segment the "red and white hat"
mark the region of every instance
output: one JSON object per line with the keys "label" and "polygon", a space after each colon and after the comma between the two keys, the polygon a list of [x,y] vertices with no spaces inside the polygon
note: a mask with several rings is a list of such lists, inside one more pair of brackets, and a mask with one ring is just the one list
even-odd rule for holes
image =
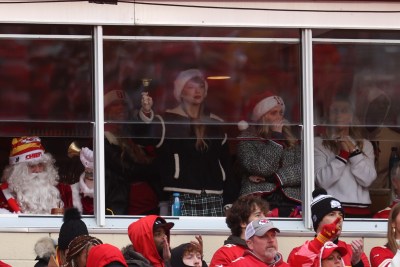
{"label": "red and white hat", "polygon": [[333,251],[337,251],[342,257],[346,255],[348,252],[346,248],[344,247],[340,247],[334,243],[330,241],[329,241],[325,243],[321,249],[321,260],[325,259],[331,255]]}
{"label": "red and white hat", "polygon": [[343,261],[343,257],[348,253],[348,251],[346,247],[341,247],[337,245],[331,241],[329,241],[325,243],[324,244],[320,251],[319,260],[314,261],[313,267],[318,267],[322,266],[322,260],[324,260],[328,258],[333,252],[333,251],[337,251],[341,256],[341,260],[343,264],[342,266],[345,266]]}
{"label": "red and white hat", "polygon": [[117,89],[115,89],[110,91],[104,95],[104,106],[105,108],[109,106],[112,102],[119,100],[119,101],[123,101],[127,103],[128,103],[127,97],[124,91]]}
{"label": "red and white hat", "polygon": [[[255,122],[259,120],[263,115],[276,106],[279,105],[281,106],[283,111],[285,111],[285,105],[281,97],[274,95],[270,91],[266,91],[266,92],[256,95],[251,98],[246,105],[244,109],[244,117],[250,117],[251,121]],[[246,120],[241,120],[238,124],[239,130],[244,130],[248,128],[248,124]]]}
{"label": "red and white hat", "polygon": [[35,136],[29,137],[24,136],[19,138],[13,138],[12,143],[12,147],[9,158],[9,164],[14,165],[21,162],[29,162],[36,161],[40,160],[43,156],[45,152],[44,148],[41,144],[41,139]]}
{"label": "red and white hat", "polygon": [[196,69],[189,69],[179,73],[177,77],[174,82],[174,91],[173,91],[175,99],[179,102],[181,102],[181,94],[184,87],[186,83],[190,80],[195,77],[198,77],[203,79],[205,83],[205,97],[207,94],[208,88],[208,84],[204,77],[203,73],[200,70]]}

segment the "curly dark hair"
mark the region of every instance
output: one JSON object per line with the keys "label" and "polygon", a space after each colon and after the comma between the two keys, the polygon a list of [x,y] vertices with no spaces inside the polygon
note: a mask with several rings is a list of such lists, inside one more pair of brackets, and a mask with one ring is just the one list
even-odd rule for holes
{"label": "curly dark hair", "polygon": [[255,195],[246,195],[238,198],[233,204],[231,208],[227,211],[226,216],[226,224],[231,230],[232,235],[240,237],[242,233],[242,229],[241,224],[244,223],[248,224],[248,220],[251,214],[257,207],[266,215],[269,210],[269,206],[268,202],[263,199],[259,196]]}

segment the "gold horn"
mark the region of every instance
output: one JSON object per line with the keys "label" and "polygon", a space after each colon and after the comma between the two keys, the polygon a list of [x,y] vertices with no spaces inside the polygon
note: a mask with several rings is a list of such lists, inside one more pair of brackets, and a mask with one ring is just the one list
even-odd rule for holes
{"label": "gold horn", "polygon": [[79,156],[80,154],[81,149],[79,147],[77,143],[77,141],[76,143],[75,141],[71,143],[68,148],[68,157],[71,158],[75,156]]}

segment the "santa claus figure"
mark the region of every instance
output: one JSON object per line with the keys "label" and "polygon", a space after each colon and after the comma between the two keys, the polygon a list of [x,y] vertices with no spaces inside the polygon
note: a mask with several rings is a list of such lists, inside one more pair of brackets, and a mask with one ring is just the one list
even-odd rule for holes
{"label": "santa claus figure", "polygon": [[[9,213],[44,214],[51,214],[53,209],[58,209],[67,208],[75,206],[82,212],[83,208],[81,199],[79,182],[74,185],[59,183],[59,176],[55,165],[55,161],[51,155],[45,152],[39,137],[22,137],[12,139],[12,147],[9,159],[9,165],[5,168],[0,186],[0,213]],[[87,183],[86,188],[94,184]],[[90,157],[87,156],[82,158],[86,159]],[[93,155],[91,153],[91,159],[93,159]],[[90,153],[85,149],[86,153]]]}

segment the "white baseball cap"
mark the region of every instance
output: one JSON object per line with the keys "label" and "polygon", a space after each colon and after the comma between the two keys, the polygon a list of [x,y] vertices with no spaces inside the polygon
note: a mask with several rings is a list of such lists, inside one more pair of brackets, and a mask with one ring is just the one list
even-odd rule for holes
{"label": "white baseball cap", "polygon": [[274,230],[279,233],[280,231],[279,229],[274,226],[272,222],[268,219],[257,219],[248,224],[246,228],[245,235],[245,240],[248,240],[255,235],[260,237],[264,235],[267,231]]}

